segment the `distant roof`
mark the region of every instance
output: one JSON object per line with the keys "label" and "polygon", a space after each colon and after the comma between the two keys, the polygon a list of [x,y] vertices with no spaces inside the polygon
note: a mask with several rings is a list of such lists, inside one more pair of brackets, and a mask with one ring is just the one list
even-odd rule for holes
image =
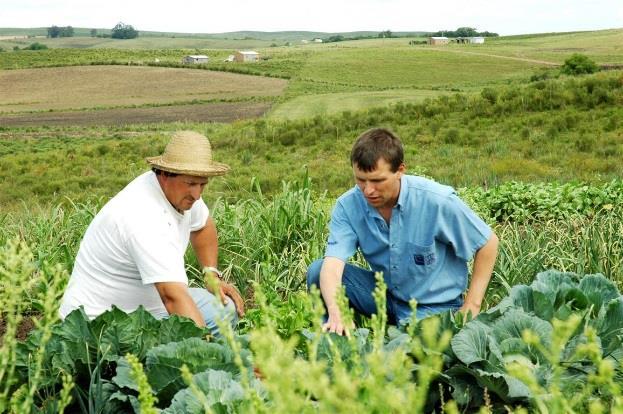
{"label": "distant roof", "polygon": [[442,36],[433,36],[430,38],[435,39],[443,40],[446,39],[447,41],[448,37]]}
{"label": "distant roof", "polygon": [[246,55],[258,55],[258,52],[252,51],[239,51],[239,53]]}

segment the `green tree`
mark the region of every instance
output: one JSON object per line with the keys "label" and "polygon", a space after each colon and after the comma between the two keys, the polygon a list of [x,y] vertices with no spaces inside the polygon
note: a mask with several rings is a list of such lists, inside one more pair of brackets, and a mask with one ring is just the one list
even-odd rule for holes
{"label": "green tree", "polygon": [[90,32],[90,36],[93,37],[97,37],[97,29],[93,28],[95,29],[91,29]]}
{"label": "green tree", "polygon": [[127,25],[120,21],[111,31],[111,37],[118,39],[129,39],[138,38],[139,32],[134,29],[132,25]]}
{"label": "green tree", "polygon": [[479,35],[475,28],[467,27],[459,27],[455,32],[455,36],[453,37],[471,37]]}
{"label": "green tree", "polygon": [[61,28],[55,25],[52,26],[47,28],[47,37],[52,38],[56,38],[60,36],[60,34]]}
{"label": "green tree", "polygon": [[74,30],[72,26],[68,26],[60,28],[60,37],[73,37],[74,35]]}
{"label": "green tree", "polygon": [[595,73],[599,69],[595,62],[586,56],[586,55],[575,53],[572,56],[565,60],[565,61],[561,68],[561,73],[569,75],[575,75]]}
{"label": "green tree", "polygon": [[394,36],[390,30],[387,30],[380,32],[378,35],[379,38],[390,38]]}

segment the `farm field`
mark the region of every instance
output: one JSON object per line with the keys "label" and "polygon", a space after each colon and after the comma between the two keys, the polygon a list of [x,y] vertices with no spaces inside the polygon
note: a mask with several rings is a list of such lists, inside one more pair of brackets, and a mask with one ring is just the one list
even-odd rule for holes
{"label": "farm field", "polygon": [[[562,75],[558,66],[578,50],[600,63],[623,64],[619,30],[606,31],[499,38],[476,47],[457,45],[434,48],[408,45],[408,39],[381,39],[258,49],[266,59],[256,65],[222,63],[231,49],[201,49],[214,60],[197,68],[179,67],[179,57],[195,50],[168,49],[154,37],[134,49],[57,49],[38,51],[0,52],[0,312],[0,412],[145,412],[154,407],[168,413],[239,412],[243,413],[340,412],[510,412],[591,413],[622,411],[623,299],[623,70],[576,76]],[[336,197],[354,185],[348,159],[353,140],[364,130],[379,126],[391,128],[405,141],[407,170],[456,187],[460,196],[494,228],[501,246],[481,315],[471,321],[450,313],[395,328],[382,317],[360,318],[350,338],[321,333],[319,296],[305,292],[307,265],[323,255],[330,212]],[[236,329],[216,340],[187,320],[175,317],[159,322],[141,310],[128,315],[115,309],[90,322],[78,311],[60,323],[57,308],[84,231],[103,204],[146,168],[145,158],[160,153],[175,130],[195,130],[209,137],[217,158],[233,167],[228,176],[211,179],[203,195],[219,229],[220,269],[240,288],[249,310]],[[194,287],[205,283],[194,255],[187,254],[187,271]],[[376,297],[385,298],[381,282]]]}
{"label": "farm field", "polygon": [[0,113],[7,113],[48,110],[84,109],[117,106],[133,106],[147,104],[169,104],[173,102],[188,102],[194,100],[233,100],[254,97],[260,98],[277,96],[281,94],[286,85],[286,81],[281,79],[208,71],[168,68],[116,66],[74,66],[76,67],[31,69],[0,72],[0,83],[4,85]]}
{"label": "farm field", "polygon": [[52,112],[20,113],[12,113],[0,115],[0,124],[4,127],[37,127],[44,126],[48,127],[59,126],[119,126],[137,124],[184,122],[213,122],[226,123],[251,118],[258,118],[270,109],[270,104],[262,102],[224,102],[183,104],[176,102],[170,105],[162,104],[154,107],[106,109],[101,107],[96,110],[70,111],[57,110]]}

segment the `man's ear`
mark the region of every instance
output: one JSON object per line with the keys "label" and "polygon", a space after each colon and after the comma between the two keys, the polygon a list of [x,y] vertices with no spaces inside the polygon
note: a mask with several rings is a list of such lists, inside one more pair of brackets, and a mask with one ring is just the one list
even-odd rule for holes
{"label": "man's ear", "polygon": [[402,162],[398,168],[397,172],[401,174],[398,175],[401,176],[406,173],[406,165],[403,163]]}

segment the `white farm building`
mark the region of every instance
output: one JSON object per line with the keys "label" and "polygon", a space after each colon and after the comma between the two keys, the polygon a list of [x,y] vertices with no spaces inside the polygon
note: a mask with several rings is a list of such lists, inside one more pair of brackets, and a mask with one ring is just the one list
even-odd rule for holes
{"label": "white farm building", "polygon": [[195,64],[208,63],[209,58],[205,55],[187,55],[182,59],[182,63],[187,64]]}
{"label": "white farm building", "polygon": [[429,45],[436,45],[447,44],[450,42],[449,41],[448,37],[442,36],[432,36],[434,37],[429,37],[428,42]]}
{"label": "white farm building", "polygon": [[259,53],[254,51],[237,51],[234,56],[236,56],[234,58],[236,62],[255,62],[259,61]]}

